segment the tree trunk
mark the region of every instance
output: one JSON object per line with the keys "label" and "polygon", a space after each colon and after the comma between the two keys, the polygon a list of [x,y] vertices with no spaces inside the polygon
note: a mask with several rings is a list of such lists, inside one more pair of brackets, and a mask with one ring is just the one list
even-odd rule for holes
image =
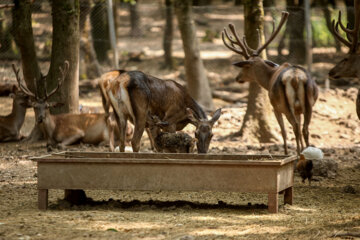
{"label": "tree trunk", "polygon": [[91,30],[94,47],[98,61],[101,63],[104,63],[108,61],[108,56],[107,52],[111,49],[109,35],[109,30],[107,12],[106,1],[98,0],[95,2],[95,6],[93,6],[90,17],[91,21]]}
{"label": "tree trunk", "polygon": [[164,55],[165,67],[168,68],[172,69],[174,67],[174,63],[172,55],[172,50],[173,30],[173,7],[172,0],[165,0],[166,9],[165,10],[165,15],[166,23],[164,31],[163,41]]}
{"label": "tree trunk", "polygon": [[203,62],[200,56],[200,52],[198,42],[196,35],[196,31],[192,16],[191,6],[192,0],[175,0],[174,5],[182,40],[185,57],[185,68],[186,72],[187,88],[191,96],[203,106],[208,109],[213,109],[213,104],[209,82],[206,75],[206,71],[204,67]]}
{"label": "tree trunk", "polygon": [[[240,136],[244,139],[251,139],[256,138],[260,143],[273,142],[276,138],[269,122],[269,117],[272,111],[272,108],[269,100],[267,91],[259,86],[256,82],[251,82],[249,88],[249,93],[247,109],[243,121],[240,131],[234,135]],[[264,42],[263,26],[264,18],[263,6],[261,0],[244,0],[245,26],[245,32],[246,40],[250,47],[254,49],[257,48],[256,44],[258,41],[258,35],[256,29],[260,29],[261,37],[261,44],[265,43]],[[262,55],[263,59],[266,59],[266,52],[263,50]]]}
{"label": "tree trunk", "polygon": [[[43,80],[37,60],[35,49],[33,33],[32,25],[31,12],[31,5],[30,1],[15,1],[15,6],[12,11],[12,19],[13,23],[12,28],[12,32],[15,41],[20,51],[21,57],[22,68],[24,79],[28,88],[34,93],[40,93],[39,96],[43,96],[44,84]],[[43,139],[43,135],[39,125],[35,124],[27,140],[31,141],[37,141]],[[35,85],[34,78],[37,82],[37,89],[35,89]],[[35,111],[35,116],[37,116],[37,111]]]}
{"label": "tree trunk", "polygon": [[91,10],[91,0],[80,0],[80,31],[81,35],[80,44],[80,74],[81,78],[90,79],[94,79],[100,77],[101,73],[101,69],[96,57],[96,54],[93,45],[92,37],[90,31],[90,25],[89,14]]}
{"label": "tree trunk", "polygon": [[354,13],[354,0],[344,0],[346,7],[347,23],[350,26],[347,26],[351,29],[353,29],[354,25],[355,14]]}
{"label": "tree trunk", "polygon": [[[321,3],[321,7],[323,10],[324,17],[326,21],[326,25],[330,33],[331,32],[332,32],[331,13],[331,12],[328,5],[328,1],[326,0],[321,0],[320,3]],[[337,39],[332,33],[333,37],[335,42],[336,51],[339,52],[341,50],[341,46],[339,41]]]}
{"label": "tree trunk", "polygon": [[288,31],[289,41],[289,52],[288,61],[292,63],[300,64],[304,64],[306,60],[306,54],[304,54],[306,51],[306,46],[304,33],[305,21],[305,13],[303,5],[303,0],[287,0],[287,10],[290,14],[286,27],[286,31]]}
{"label": "tree trunk", "polygon": [[64,61],[68,61],[70,65],[69,70],[59,91],[52,97],[51,101],[64,103],[63,106],[52,109],[52,113],[56,114],[59,113],[66,113],[70,112],[74,113],[78,112],[79,106],[78,99],[79,101],[79,41],[79,17],[80,13],[79,0],[64,0],[60,1],[52,1],[52,12],[53,28],[52,49],[50,69],[46,79],[49,92],[57,86],[59,77],[61,79],[61,74],[58,68],[64,66]]}
{"label": "tree trunk", "polygon": [[130,17],[130,21],[131,27],[130,36],[133,37],[140,37],[142,36],[141,25],[140,17],[138,9],[139,0],[138,0],[134,3],[129,3]]}

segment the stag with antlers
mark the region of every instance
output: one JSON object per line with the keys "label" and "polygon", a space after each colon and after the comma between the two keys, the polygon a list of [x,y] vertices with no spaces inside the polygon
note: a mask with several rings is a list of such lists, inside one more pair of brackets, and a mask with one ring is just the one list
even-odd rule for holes
{"label": "stag with antlers", "polygon": [[[245,60],[233,63],[236,66],[242,68],[242,72],[238,78],[238,82],[256,82],[268,91],[269,98],[274,110],[276,118],[280,126],[284,144],[284,150],[287,155],[287,148],[286,133],[282,116],[284,114],[292,126],[295,134],[298,154],[303,147],[302,133],[305,140],[306,146],[309,146],[309,134],[308,127],[311,120],[312,112],[312,108],[318,96],[318,90],[316,84],[307,71],[299,66],[294,66],[288,63],[280,65],[268,60],[264,60],[260,55],[263,50],[270,44],[280,31],[287,19],[289,14],[288,12],[282,12],[282,18],[276,30],[273,22],[273,31],[269,39],[262,45],[259,38],[259,46],[256,50],[249,47],[246,41],[245,35],[241,40],[238,35],[233,24],[229,24],[229,28],[232,34],[232,37],[225,28],[221,35],[225,46],[234,52],[243,56]],[[304,123],[301,135],[301,114],[304,114]],[[260,33],[258,29],[259,37]]]}
{"label": "stag with antlers", "polygon": [[58,80],[58,85],[49,93],[47,93],[45,85],[45,97],[41,98],[36,94],[32,93],[26,86],[20,83],[20,87],[27,95],[31,97],[31,105],[36,108],[39,114],[38,115],[36,121],[44,126],[45,134],[47,138],[48,148],[57,147],[63,148],[65,146],[80,142],[92,144],[109,143],[111,152],[114,148],[114,122],[108,114],[95,114],[97,113],[89,114],[75,114],[69,113],[54,115],[50,114],[49,108],[61,104],[57,102],[49,102],[48,100],[60,87],[65,78],[69,68],[69,64],[66,60],[63,67],[59,67],[62,76]]}
{"label": "stag with antlers", "polygon": [[[337,79],[343,77],[355,78],[360,79],[360,63],[359,40],[358,42],[360,23],[360,0],[354,0],[355,18],[355,24],[354,29],[350,29],[347,27],[345,27],[341,20],[341,11],[339,11],[338,21],[332,20],[332,32],[335,37],[346,46],[349,48],[348,54],[329,71],[329,77],[332,79]],[[359,120],[360,118],[360,88],[357,96],[356,109]],[[339,26],[346,33],[347,39],[341,36],[339,32]]]}

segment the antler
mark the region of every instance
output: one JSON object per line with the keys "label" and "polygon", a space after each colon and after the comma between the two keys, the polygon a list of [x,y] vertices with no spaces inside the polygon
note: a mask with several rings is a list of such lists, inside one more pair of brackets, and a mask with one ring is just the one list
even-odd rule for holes
{"label": "antler", "polygon": [[[338,20],[336,23],[334,19],[332,22],[332,32],[337,39],[344,44],[350,49],[350,52],[356,52],[357,49],[359,44],[358,41],[358,37],[360,25],[360,2],[359,0],[355,0],[354,2],[355,16],[355,24],[354,29],[349,29],[347,24],[347,27],[345,27],[341,20],[341,11],[339,11]],[[341,29],[345,32],[348,40],[347,40],[339,34],[338,27],[340,25]]]}
{"label": "antler", "polygon": [[[283,10],[281,20],[278,26],[275,31],[275,22],[273,22],[273,31],[270,37],[265,43],[264,45],[258,47],[256,50],[249,47],[247,43],[246,38],[247,37],[243,36],[242,42],[241,42],[239,37],[236,32],[235,28],[233,24],[229,24],[229,27],[232,33],[236,40],[236,42],[233,37],[228,34],[226,28],[222,33],[222,38],[225,45],[227,47],[231,50],[239,54],[244,56],[247,60],[250,56],[249,54],[250,52],[252,56],[258,56],[272,41],[275,38],[286,21],[288,17],[289,13],[284,11]],[[261,30],[257,29],[258,39],[258,46],[261,42],[261,36],[260,31]],[[225,35],[230,42],[231,46],[225,41]],[[238,45],[241,49],[241,50],[235,47],[235,45]]]}
{"label": "antler", "polygon": [[[275,23],[273,20],[273,29],[272,33],[270,37],[263,45],[258,47],[257,50],[252,54],[255,55],[259,55],[273,40],[278,34],[280,31],[282,27],[286,21],[289,15],[289,13],[283,10],[280,22],[278,26],[275,31]],[[258,32],[259,38],[260,40],[260,33],[258,29]],[[259,45],[261,42],[259,41]]]}
{"label": "antler", "polygon": [[[27,87],[27,86],[22,84],[21,79],[19,76],[19,73],[20,69],[16,69],[16,68],[14,64],[12,64],[12,66],[14,73],[15,73],[18,84],[18,85],[21,90],[22,91],[29,96],[36,98],[36,95],[30,91]],[[36,78],[35,80],[35,87],[36,85]]]}
{"label": "antler", "polygon": [[61,74],[61,77],[58,78],[58,85],[48,94],[46,89],[46,80],[45,83],[45,96],[47,100],[50,97],[59,89],[63,82],[66,76],[69,69],[69,63],[66,59],[64,62],[64,67],[63,69],[60,65],[59,69]]}
{"label": "antler", "polygon": [[[222,39],[224,43],[225,46],[231,50],[241,55],[242,55],[247,59],[250,57],[243,43],[241,42],[239,37],[235,29],[235,27],[233,24],[229,24],[229,28],[234,36],[235,36],[236,41],[234,40],[232,36],[230,36],[225,27],[222,33]],[[231,46],[229,45],[225,39],[225,35],[230,42]],[[236,48],[235,45],[238,45],[241,49]]]}

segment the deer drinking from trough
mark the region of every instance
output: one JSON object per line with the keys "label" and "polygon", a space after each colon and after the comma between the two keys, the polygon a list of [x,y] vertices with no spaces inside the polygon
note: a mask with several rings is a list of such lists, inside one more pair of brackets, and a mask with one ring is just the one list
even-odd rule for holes
{"label": "deer drinking from trough", "polygon": [[[335,37],[346,46],[349,48],[348,54],[329,71],[329,77],[332,79],[337,79],[343,77],[356,78],[360,81],[360,63],[359,40],[358,42],[360,23],[360,0],[354,0],[355,18],[355,23],[354,29],[350,29],[342,24],[341,17],[341,11],[339,11],[338,21],[332,20],[332,32]],[[356,103],[356,110],[358,118],[360,119],[360,90],[359,88]],[[339,24],[341,28],[346,34],[347,40],[339,34]]]}
{"label": "deer drinking from trough", "polygon": [[[162,128],[164,131],[173,133],[183,129],[189,122],[196,126],[195,136],[197,139],[197,148],[199,153],[207,153],[212,136],[212,128],[214,124],[219,118],[221,114],[221,109],[216,110],[212,118],[208,121],[207,116],[198,103],[189,95],[184,87],[172,80],[162,80],[139,71],[129,71],[127,72],[119,72],[118,76],[109,80],[103,79],[99,84],[106,83],[99,87],[105,91],[102,90],[104,106],[111,106],[113,107],[120,132],[120,152],[124,152],[125,148],[124,140],[127,120],[131,121],[135,126],[132,142],[132,147],[134,152],[138,152],[140,148],[140,141],[145,128],[148,127],[147,120],[148,114],[159,116],[160,120],[168,123],[168,126]],[[186,109],[190,108],[190,115]]]}
{"label": "deer drinking from trough", "polygon": [[57,102],[49,102],[48,100],[60,87],[66,76],[69,66],[68,61],[65,61],[63,68],[59,67],[61,73],[61,77],[58,81],[58,85],[48,94],[45,85],[45,97],[41,98],[36,94],[32,93],[25,85],[19,84],[21,89],[29,96],[31,97],[31,104],[39,113],[36,120],[38,124],[42,124],[47,140],[48,147],[52,147],[56,146],[62,148],[65,146],[80,142],[92,144],[109,143],[111,152],[114,148],[114,129],[108,114],[83,114],[67,113],[55,115],[51,115],[49,108],[51,107],[55,107],[60,104]]}
{"label": "deer drinking from trough", "polygon": [[[21,134],[20,135],[20,130],[24,122],[27,108],[30,107],[29,102],[29,97],[15,86],[14,85],[13,93],[9,94],[13,99],[13,104],[12,111],[9,115],[5,116],[0,116],[0,142],[13,141],[17,141],[23,138]],[[19,86],[20,84],[19,69],[15,69],[15,65],[12,65],[15,74]]]}
{"label": "deer drinking from trough", "polygon": [[272,42],[288,18],[289,12],[282,12],[281,21],[276,29],[273,23],[273,31],[269,39],[262,45],[259,38],[259,47],[255,50],[249,47],[244,36],[241,40],[237,33],[233,24],[229,24],[229,28],[233,36],[230,36],[226,28],[222,33],[222,38],[226,47],[238,54],[243,56],[245,60],[233,63],[234,65],[242,69],[241,75],[237,78],[239,82],[250,82],[255,81],[268,91],[269,98],[274,110],[276,118],[280,126],[284,144],[284,151],[287,155],[287,146],[286,133],[282,116],[284,114],[292,126],[295,134],[298,156],[303,148],[303,143],[301,133],[301,114],[304,114],[304,122],[302,132],[307,146],[309,146],[309,134],[308,127],[311,120],[312,112],[312,108],[316,101],[318,96],[318,90],[316,84],[307,71],[299,66],[294,66],[288,63],[280,65],[268,60],[264,60],[260,55],[263,50]]}

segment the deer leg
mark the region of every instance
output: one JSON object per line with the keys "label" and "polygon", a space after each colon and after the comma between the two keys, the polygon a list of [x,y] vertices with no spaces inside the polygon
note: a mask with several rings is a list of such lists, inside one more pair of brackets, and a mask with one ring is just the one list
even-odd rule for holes
{"label": "deer leg", "polygon": [[136,119],[134,133],[132,141],[131,140],[133,151],[135,152],[139,152],[140,148],[140,144],[141,138],[145,129],[146,118],[144,117],[142,118],[138,118]]}
{"label": "deer leg", "polygon": [[120,113],[119,115],[117,114],[114,115],[118,126],[119,132],[118,139],[119,137],[119,151],[121,152],[125,152],[125,138],[126,133],[127,119],[124,114],[120,111]]}
{"label": "deer leg", "polygon": [[297,124],[297,128],[299,129],[297,129],[299,136],[299,140],[301,148],[300,147],[301,152],[304,148],[304,144],[303,139],[301,133],[301,118],[299,114],[295,116],[295,117]]}
{"label": "deer leg", "polygon": [[287,147],[287,138],[286,131],[284,125],[282,114],[279,112],[277,112],[274,108],[274,112],[279,125],[281,129],[281,132],[284,144],[284,152],[286,156],[288,154]]}
{"label": "deer leg", "polygon": [[69,137],[65,139],[60,143],[57,145],[61,148],[64,148],[64,146],[70,145],[77,142],[83,138],[85,134],[83,131],[78,131],[77,133],[72,135]]}
{"label": "deer leg", "polygon": [[149,129],[147,128],[146,127],[146,131],[150,141],[151,149],[153,152],[155,149],[154,138],[151,133]]}
{"label": "deer leg", "polygon": [[304,114],[304,121],[303,128],[302,132],[303,130],[303,134],[305,141],[306,147],[310,146],[309,145],[309,134],[308,127],[310,123],[312,115],[312,108],[308,106]]}
{"label": "deer leg", "polygon": [[297,151],[298,157],[300,154],[300,136],[301,138],[300,131],[300,127],[298,123],[294,117],[292,116],[294,115],[288,116],[287,114],[287,118],[291,125],[292,125],[296,140]]}

